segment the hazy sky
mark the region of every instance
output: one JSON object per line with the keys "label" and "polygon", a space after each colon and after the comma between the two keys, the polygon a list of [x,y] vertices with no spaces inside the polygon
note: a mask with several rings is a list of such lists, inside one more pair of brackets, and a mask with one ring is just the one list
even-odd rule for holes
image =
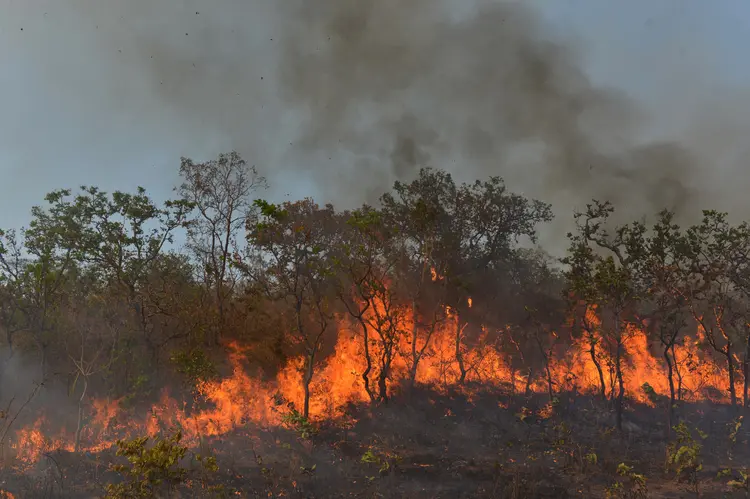
{"label": "hazy sky", "polygon": [[[743,55],[750,42],[750,4],[742,0],[534,1],[533,21],[503,21],[508,9],[475,19],[474,4],[487,6],[491,1],[444,0],[440,13],[418,0],[403,13],[393,0],[355,14],[335,0],[0,0],[0,204],[0,228],[26,223],[29,209],[50,189],[86,184],[126,190],[142,184],[157,196],[166,196],[175,183],[180,155],[204,160],[235,147],[271,180],[271,197],[310,195],[350,204],[403,176],[402,161],[453,167],[462,180],[476,172],[504,175],[511,187],[544,198],[567,209],[600,192],[604,182],[566,186],[564,196],[537,180],[523,151],[509,154],[492,169],[493,143],[519,140],[541,148],[557,133],[564,133],[554,157],[589,162],[593,151],[622,149],[640,141],[674,140],[695,156],[698,167],[680,187],[695,189],[703,204],[750,214],[750,171],[746,171],[750,108],[750,70]],[[496,114],[517,100],[496,100],[495,94],[520,92],[512,75],[490,67],[515,60],[530,47],[526,38],[547,40],[566,48],[565,68],[547,60],[564,79],[561,105],[552,98],[532,123],[516,108],[514,118],[502,122],[482,113],[482,99],[492,100]],[[585,153],[560,146],[571,139],[564,130],[548,130],[544,120],[578,105],[588,121]],[[604,105],[590,87],[619,89],[638,105]],[[459,166],[455,157],[467,158],[468,144],[487,150],[476,169]],[[492,80],[491,88],[477,80],[476,102],[463,96],[453,101],[451,91],[465,93],[471,78]],[[510,40],[514,48],[500,57],[493,54]],[[388,157],[394,164],[382,171],[374,163]],[[400,76],[399,71],[427,74],[433,79]],[[464,45],[462,39],[482,30],[487,32]],[[583,82],[568,66],[580,69],[589,81]],[[558,168],[545,156],[544,172]],[[447,70],[444,86],[431,83]],[[450,71],[466,63],[465,77]],[[450,148],[454,138],[465,143],[460,150]],[[394,40],[391,53],[382,50],[385,41]],[[467,138],[459,135],[475,126],[477,133]],[[628,155],[624,168],[641,155]],[[449,22],[464,23],[441,32]],[[666,175],[682,175],[672,166]],[[401,59],[400,50],[415,56]],[[663,178],[649,180],[663,187]],[[343,40],[335,45],[331,33]],[[526,127],[520,135],[512,127]]]}

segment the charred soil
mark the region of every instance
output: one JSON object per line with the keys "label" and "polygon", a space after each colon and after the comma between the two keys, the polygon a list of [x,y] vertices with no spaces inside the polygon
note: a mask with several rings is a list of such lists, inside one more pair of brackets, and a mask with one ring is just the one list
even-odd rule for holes
{"label": "charred soil", "polygon": [[[206,438],[191,447],[177,464],[187,475],[174,489],[172,497],[274,497],[333,498],[337,497],[490,498],[641,497],[664,498],[697,497],[745,497],[739,485],[727,485],[732,476],[716,477],[723,470],[740,470],[749,467],[748,434],[744,428],[734,431],[739,414],[728,406],[705,403],[680,405],[679,420],[695,434],[700,446],[696,459],[701,463],[693,478],[669,466],[668,440],[664,406],[650,407],[636,403],[628,404],[622,433],[613,428],[614,415],[608,402],[586,396],[563,395],[551,403],[544,396],[476,391],[471,397],[459,392],[443,393],[417,388],[379,405],[349,404],[338,419],[309,424],[309,432],[288,418],[283,426],[245,425],[220,436]],[[68,498],[104,497],[106,484],[122,482],[122,474],[112,471],[111,465],[125,462],[112,448],[94,452],[46,451],[32,467],[5,467],[2,478],[4,490],[16,498]],[[198,454],[215,456],[217,469],[211,473],[199,472]],[[644,476],[647,496],[633,490],[631,476]]]}

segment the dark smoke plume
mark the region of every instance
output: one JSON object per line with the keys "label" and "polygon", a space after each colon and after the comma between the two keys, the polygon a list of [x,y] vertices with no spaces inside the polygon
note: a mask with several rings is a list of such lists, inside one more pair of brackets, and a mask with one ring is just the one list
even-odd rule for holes
{"label": "dark smoke plume", "polygon": [[[634,104],[620,91],[595,87],[585,73],[580,55],[566,39],[555,36],[528,5],[518,2],[414,0],[329,0],[152,2],[144,0],[96,3],[82,0],[49,6],[49,17],[81,15],[75,25],[91,35],[91,59],[107,82],[116,78],[121,89],[131,85],[149,88],[150,102],[140,105],[145,119],[157,119],[189,139],[195,150],[183,151],[196,159],[207,159],[222,150],[236,149],[268,176],[276,192],[312,193],[303,183],[310,182],[315,197],[344,207],[375,199],[397,179],[408,179],[422,166],[446,168],[462,182],[494,174],[505,178],[510,188],[552,203],[561,224],[548,239],[558,239],[569,226],[570,212],[593,197],[610,200],[628,217],[646,215],[667,207],[683,211],[693,209],[695,159],[679,142],[644,143],[637,139],[642,120]],[[113,113],[132,105],[124,97],[112,103]]]}
{"label": "dark smoke plume", "polygon": [[[144,42],[143,49],[155,55],[151,67],[162,96],[182,112],[202,108],[181,100],[211,89],[217,93],[205,103],[223,110],[222,99],[235,91],[248,92],[265,72],[274,81],[282,102],[293,109],[298,124],[281,168],[307,168],[326,197],[349,205],[366,196],[372,200],[398,179],[408,179],[418,167],[429,165],[450,169],[463,178],[491,175],[504,175],[512,186],[566,207],[591,197],[599,197],[646,212],[665,208],[682,209],[690,199],[691,187],[684,182],[693,167],[690,156],[678,143],[636,144],[631,134],[638,121],[633,105],[619,92],[594,87],[585,75],[576,54],[565,44],[549,38],[532,10],[518,3],[484,3],[468,14],[455,13],[456,1],[447,4],[429,0],[321,0],[313,2],[296,0],[268,10],[277,30],[275,70],[261,69],[250,59],[243,61],[236,57],[240,47],[221,48],[232,36],[219,30],[198,31],[200,52],[160,42],[161,37]],[[240,147],[253,130],[238,122],[238,129],[229,131]],[[222,127],[221,113],[212,112],[216,126]],[[204,69],[187,73],[194,63]],[[248,116],[254,127],[263,126]]]}

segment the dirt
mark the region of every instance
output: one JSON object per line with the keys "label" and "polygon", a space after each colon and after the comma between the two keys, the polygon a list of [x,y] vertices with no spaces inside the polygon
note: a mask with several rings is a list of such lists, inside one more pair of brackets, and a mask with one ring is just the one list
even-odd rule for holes
{"label": "dirt", "polygon": [[[696,498],[695,485],[675,478],[675,473],[665,471],[667,438],[665,409],[629,404],[622,433],[612,430],[614,419],[607,403],[586,397],[564,397],[552,404],[543,396],[526,397],[485,393],[471,397],[416,390],[377,407],[349,405],[344,418],[319,424],[317,435],[304,439],[291,429],[248,426],[204,443],[216,457],[219,469],[209,480],[224,485],[229,497],[356,498],[593,498],[606,497],[606,489],[618,480],[617,467],[622,462],[646,477],[649,498]],[[0,487],[18,498],[101,498],[105,484],[118,480],[118,475],[107,468],[118,459],[111,450],[97,454],[47,453],[33,469],[21,471],[6,467],[2,474]],[[698,474],[698,492],[702,498],[747,497],[744,491],[733,490],[715,475],[722,469],[750,467],[750,451],[747,431],[741,430],[734,445],[730,445],[729,428],[737,413],[724,405],[682,404],[679,415],[689,428],[705,432],[705,440],[695,433],[702,446],[700,457],[703,468]],[[174,497],[211,497],[200,488],[200,480],[195,478]],[[194,458],[182,464],[192,471],[198,469]]]}

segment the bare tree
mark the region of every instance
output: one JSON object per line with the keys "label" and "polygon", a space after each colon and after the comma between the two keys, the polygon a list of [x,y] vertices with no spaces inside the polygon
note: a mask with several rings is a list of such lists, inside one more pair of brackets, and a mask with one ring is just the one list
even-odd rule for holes
{"label": "bare tree", "polygon": [[198,261],[207,291],[214,294],[217,317],[209,342],[218,344],[226,325],[226,317],[229,298],[234,291],[237,280],[232,268],[232,254],[239,251],[238,236],[244,228],[250,212],[253,208],[251,196],[258,190],[267,186],[265,179],[236,152],[222,154],[215,160],[197,163],[187,158],[182,158],[180,172],[183,182],[177,190],[179,194],[197,210],[197,217],[188,225],[188,246]]}

